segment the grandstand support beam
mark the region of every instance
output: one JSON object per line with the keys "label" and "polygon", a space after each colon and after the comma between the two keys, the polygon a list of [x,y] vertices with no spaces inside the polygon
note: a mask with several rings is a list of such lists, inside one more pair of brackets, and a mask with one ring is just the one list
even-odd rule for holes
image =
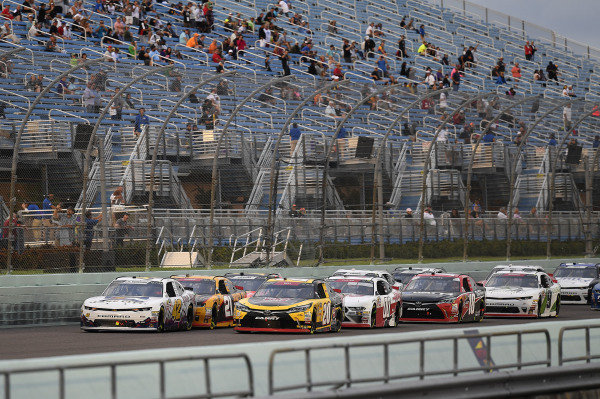
{"label": "grandstand support beam", "polygon": [[576,100],[569,99],[565,101],[560,102],[553,106],[534,121],[534,122],[527,130],[524,135],[520,144],[518,145],[516,155],[509,171],[510,172],[509,193],[509,201],[507,206],[508,218],[507,228],[506,259],[510,261],[511,253],[512,230],[513,214],[513,205],[514,186],[516,182],[516,169],[522,153],[522,149],[526,144],[527,139],[537,126],[541,122],[558,109],[570,103],[574,103]]}
{"label": "grandstand support beam", "polygon": [[[100,126],[115,100],[119,97],[134,84],[142,80],[151,75],[171,69],[173,65],[166,65],[160,67],[148,69],[147,71],[133,79],[117,91],[110,99],[107,104],[100,113],[98,118],[93,128],[87,147],[85,155],[82,191],[84,194],[81,210],[82,218],[82,226],[80,230],[83,232],[86,224],[86,212],[87,204],[85,200],[85,194],[87,190],[90,165],[91,152],[94,144],[97,132]],[[105,200],[101,203],[102,209],[103,252],[108,252],[109,248],[108,243],[108,224],[107,205]],[[84,260],[84,245],[81,244],[79,254],[79,272],[82,273],[85,267]],[[105,176],[100,176],[101,179],[105,179]]]}
{"label": "grandstand support beam", "polygon": [[[465,214],[463,234],[463,261],[466,262],[468,249],[468,237],[469,207],[473,168],[476,152],[484,136],[490,131],[492,126],[507,112],[511,110],[515,107],[523,104],[528,101],[532,100],[532,97],[525,96],[524,98],[512,102],[505,107],[498,111],[497,115],[490,121],[488,123],[485,130],[480,134],[475,143],[474,147],[472,147],[470,159],[468,164],[467,181],[465,197],[464,212]],[[510,232],[506,233],[510,235]]]}
{"label": "grandstand support beam", "polygon": [[268,212],[266,237],[268,237],[267,262],[269,261],[269,255],[271,250],[270,246],[272,242],[272,234],[275,229],[270,226],[274,225],[273,216],[272,214],[273,208],[277,209],[272,202],[275,195],[274,179],[276,162],[276,157],[275,155],[278,150],[281,140],[287,132],[292,121],[307,103],[313,100],[315,96],[339,86],[348,84],[349,80],[337,80],[320,87],[309,94],[292,112],[287,118],[278,135],[273,150],[274,155],[272,159],[270,171],[270,179],[268,203]]}
{"label": "grandstand support beam", "polygon": [[[418,261],[420,264],[423,260],[423,250],[425,235],[424,214],[426,203],[427,178],[431,164],[431,159],[430,159],[434,146],[437,146],[437,139],[440,132],[446,125],[452,116],[459,112],[466,107],[479,100],[492,95],[496,95],[496,93],[487,93],[466,97],[463,102],[443,119],[441,124],[436,129],[431,144],[428,149],[427,155],[425,156],[425,160],[422,180],[421,201],[421,205],[419,208],[419,238]],[[468,195],[465,198],[465,203],[468,203]]]}
{"label": "grandstand support beam", "polygon": [[[377,176],[374,180],[375,184],[381,185],[382,176],[381,161],[381,157],[388,138],[393,130],[406,114],[415,106],[421,103],[423,100],[440,95],[441,93],[450,91],[450,88],[446,88],[435,91],[430,91],[416,99],[402,110],[387,129],[383,137],[376,156],[375,163],[375,169]],[[383,235],[383,203],[382,190],[378,190],[381,196],[377,201],[373,201],[372,216],[372,223],[371,258],[374,259],[375,247],[375,233],[374,228],[376,221],[376,214],[379,213],[379,240],[380,257],[382,260],[385,256],[385,249]]]}
{"label": "grandstand support beam", "polygon": [[592,162],[587,164],[585,181],[586,187],[586,217],[587,221],[585,233],[585,237],[586,241],[585,246],[586,256],[593,256],[592,237],[592,218],[593,204],[592,199],[593,191],[593,179],[596,169],[598,169],[598,163],[600,152],[600,146],[594,150],[594,156]]}
{"label": "grandstand support beam", "polygon": [[213,234],[214,232],[214,225],[215,202],[216,202],[215,195],[218,173],[218,157],[223,140],[229,127],[239,112],[247,102],[254,98],[255,95],[278,83],[293,79],[297,79],[292,75],[285,76],[272,79],[255,89],[240,102],[234,109],[223,127],[221,135],[217,143],[215,154],[213,160],[211,182],[210,213],[209,222],[209,250],[206,258],[207,260],[207,267],[211,268],[212,262],[212,256],[214,244]]}
{"label": "grandstand support beam", "polygon": [[[321,221],[320,222],[319,263],[322,263],[324,255],[324,241],[325,223],[326,203],[327,197],[326,193],[327,187],[327,173],[330,159],[333,152],[334,145],[341,129],[347,120],[357,111],[359,107],[365,104],[375,96],[398,87],[401,87],[403,83],[400,83],[383,87],[359,100],[344,116],[337,124],[336,128],[329,144],[328,149],[326,147],[327,154],[323,169],[322,188],[321,192],[322,198]],[[375,228],[372,225],[372,230]]]}
{"label": "grandstand support beam", "polygon": [[[550,157],[550,168],[551,166],[550,174],[548,202],[547,234],[546,251],[547,258],[549,259],[551,255],[551,244],[552,222],[552,215],[554,202],[555,186],[556,162],[558,156],[554,157],[555,158]],[[560,153],[561,149],[565,144],[567,140],[571,135],[572,133],[583,121],[594,113],[597,112],[598,108],[592,106],[591,110],[586,111],[569,129],[557,147],[557,154]],[[588,228],[586,228],[587,233]]]}
{"label": "grandstand support beam", "polygon": [[[38,95],[30,105],[23,119],[20,127],[15,139],[15,144],[13,148],[13,153],[11,171],[10,196],[9,203],[9,217],[11,217],[16,205],[16,199],[15,194],[17,175],[18,155],[21,139],[27,123],[36,106],[37,106],[48,92],[53,89],[58,82],[64,77],[79,69],[90,66],[103,61],[101,58],[90,60],[70,68],[60,74],[49,83]],[[12,270],[12,246],[9,244],[7,252],[7,274],[10,274]],[[9,243],[13,232],[13,225],[11,222],[8,229],[9,233]]]}
{"label": "grandstand support beam", "polygon": [[[217,74],[202,80],[197,84],[181,96],[171,109],[169,113],[163,122],[156,138],[156,144],[154,147],[152,154],[152,160],[150,174],[150,187],[153,188],[155,179],[156,164],[158,153],[158,144],[163,138],[166,127],[172,117],[177,111],[183,102],[187,100],[191,94],[203,86],[213,81],[237,74],[235,71],[231,71],[220,74]],[[145,259],[146,270],[149,271],[150,265],[150,251],[152,231],[152,212],[154,200],[153,194],[154,190],[150,188],[149,193],[147,212],[147,241]],[[217,149],[215,156],[216,157],[219,152]]]}

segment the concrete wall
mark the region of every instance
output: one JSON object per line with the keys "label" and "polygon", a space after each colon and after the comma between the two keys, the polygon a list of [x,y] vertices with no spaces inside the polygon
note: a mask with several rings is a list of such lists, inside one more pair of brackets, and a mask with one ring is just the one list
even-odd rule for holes
{"label": "concrete wall", "polygon": [[[86,298],[100,294],[113,279],[119,276],[168,276],[182,273],[218,275],[231,271],[241,271],[249,269],[218,269],[214,270],[194,269],[150,272],[62,274],[16,275],[5,275],[0,277],[0,327],[78,322],[80,306]],[[462,262],[429,264],[445,268],[449,272],[471,274],[476,280],[483,279],[494,266],[508,262],[474,262]],[[289,277],[327,277],[340,267],[336,266],[322,266],[318,267],[302,267],[258,269],[250,270],[257,272],[277,272]],[[600,262],[599,258],[592,259],[580,259],[516,261],[510,263],[517,264],[542,265],[549,273],[562,262]],[[355,265],[354,268],[385,269],[390,271],[399,266],[406,267],[410,265]]]}

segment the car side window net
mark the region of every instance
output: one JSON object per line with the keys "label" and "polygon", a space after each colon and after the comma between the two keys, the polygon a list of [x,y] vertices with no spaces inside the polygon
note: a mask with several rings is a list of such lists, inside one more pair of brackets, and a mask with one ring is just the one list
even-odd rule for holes
{"label": "car side window net", "polygon": [[176,297],[176,295],[172,282],[168,282],[166,286],[166,291],[168,296],[171,297]]}

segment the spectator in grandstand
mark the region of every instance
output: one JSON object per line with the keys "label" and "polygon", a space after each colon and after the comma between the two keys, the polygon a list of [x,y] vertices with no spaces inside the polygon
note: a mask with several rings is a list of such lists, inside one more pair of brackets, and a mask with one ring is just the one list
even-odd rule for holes
{"label": "spectator in grandstand", "polygon": [[504,220],[508,218],[506,209],[507,208],[501,207],[497,215],[497,219]]}
{"label": "spectator in grandstand", "polygon": [[465,115],[464,110],[461,109],[459,112],[455,112],[452,119],[453,119],[453,123],[456,125],[464,125],[465,121]]}
{"label": "spectator in grandstand", "polygon": [[140,108],[140,109],[134,120],[134,133],[136,137],[142,132],[145,127],[149,125],[149,119],[147,115],[145,113],[145,108]]}
{"label": "spectator in grandstand", "polygon": [[123,246],[125,236],[130,234],[130,232],[134,227],[128,224],[129,214],[125,212],[121,218],[117,219],[114,225],[115,229],[116,237],[115,243],[118,248]]}
{"label": "spectator in grandstand", "polygon": [[382,73],[378,67],[376,65],[371,73],[371,78],[375,81],[381,81],[382,79]]}
{"label": "spectator in grandstand", "polygon": [[178,93],[182,91],[182,76],[178,74],[170,81],[169,90],[172,92]]}
{"label": "spectator in grandstand", "polygon": [[436,226],[436,221],[434,215],[433,215],[431,207],[427,207],[424,211],[423,216],[425,224],[432,227],[435,226]]}
{"label": "spectator in grandstand", "polygon": [[506,94],[506,95],[510,97],[514,97],[516,95],[516,91],[515,91],[514,87],[512,87],[504,93]]}
{"label": "spectator in grandstand", "polygon": [[498,69],[497,74],[495,81],[496,84],[505,84],[507,83],[505,78],[504,76],[504,72],[503,72]]}
{"label": "spectator in grandstand", "polygon": [[72,207],[67,208],[66,212],[63,212],[62,204],[58,204],[54,210],[51,223],[59,228],[56,232],[55,245],[58,246],[69,246],[74,244],[74,230],[77,220]]}
{"label": "spectator in grandstand", "polygon": [[426,84],[428,89],[433,89],[436,82],[436,80],[434,76],[432,75],[431,71],[432,70],[428,67],[425,73],[425,77],[423,83]]}
{"label": "spectator in grandstand", "polygon": [[407,58],[408,56],[407,52],[406,51],[406,46],[405,37],[403,34],[398,41],[398,50],[396,54],[396,57],[399,58]]}
{"label": "spectator in grandstand", "polygon": [[385,40],[381,40],[381,41],[377,49],[377,53],[383,55],[387,55],[387,53],[385,49]]}
{"label": "spectator in grandstand", "polygon": [[287,76],[291,74],[289,66],[289,62],[290,58],[287,50],[284,50],[282,54],[279,57],[280,61],[282,65],[283,72],[283,76]]}
{"label": "spectator in grandstand", "polygon": [[413,218],[413,212],[411,208],[406,208],[404,216],[404,218]]}
{"label": "spectator in grandstand", "polygon": [[94,31],[94,37],[101,39],[108,33],[108,28],[104,25],[104,21],[102,20],[99,21],[99,25]]}
{"label": "spectator in grandstand", "polygon": [[186,30],[182,30],[181,34],[179,36],[179,44],[187,46],[187,47],[193,47],[194,43],[190,43],[193,45],[191,46],[189,46],[188,43],[191,37],[190,34],[190,30],[188,29],[184,29]]}
{"label": "spectator in grandstand", "polygon": [[100,96],[96,89],[95,85],[91,81],[86,85],[86,89],[84,90],[82,99],[83,101],[83,105],[86,109],[86,113],[98,113],[99,107],[101,103]]}
{"label": "spectator in grandstand", "polygon": [[264,63],[266,71],[271,72],[272,72],[272,70],[270,64],[270,58],[269,54],[266,54]]}
{"label": "spectator in grandstand", "polygon": [[366,36],[364,41],[363,43],[364,51],[367,57],[370,58],[374,58],[374,54],[376,45],[375,42],[370,36]]}
{"label": "spectator in grandstand", "polygon": [[332,78],[335,80],[343,80],[344,78],[344,74],[342,70],[341,65],[340,63],[336,63],[335,67],[332,73]]}
{"label": "spectator in grandstand", "polygon": [[380,55],[378,60],[376,64],[376,66],[380,72],[382,76],[388,78],[389,76],[388,65],[387,61],[383,55]]}
{"label": "spectator in grandstand", "polygon": [[596,135],[594,138],[592,145],[593,148],[599,148],[600,146],[600,136]]}
{"label": "spectator in grandstand", "polygon": [[439,98],[439,105],[438,103],[439,108],[442,113],[445,113],[448,108],[448,105],[446,92],[441,92]]}
{"label": "spectator in grandstand", "polygon": [[343,39],[343,53],[342,51],[343,58],[345,63],[352,63],[352,53],[354,49],[354,41],[351,45],[347,39]]}
{"label": "spectator in grandstand", "polygon": [[546,72],[548,76],[548,80],[553,80],[558,83],[558,68],[556,64],[555,64],[551,61],[550,60],[546,68]]}
{"label": "spectator in grandstand", "polygon": [[427,54],[427,42],[423,41],[421,45],[419,47],[417,51],[419,55],[424,56]]}
{"label": "spectator in grandstand", "polygon": [[94,228],[98,222],[102,220],[102,213],[95,217],[92,216],[92,211],[87,210],[85,216],[84,240],[84,243],[86,250],[90,250],[93,242],[94,234]]}
{"label": "spectator in grandstand", "polygon": [[492,129],[486,129],[486,134],[483,136],[481,141],[484,143],[491,143],[495,142],[495,135]]}
{"label": "spectator in grandstand", "polygon": [[565,131],[569,131],[571,126],[571,122],[572,114],[571,103],[567,104],[563,107],[563,117],[564,129]]}
{"label": "spectator in grandstand", "polygon": [[522,77],[521,73],[521,69],[519,65],[519,63],[515,63],[511,70],[512,76],[515,81],[515,82],[519,82],[520,78]]}
{"label": "spectator in grandstand", "polygon": [[212,101],[208,99],[205,99],[202,105],[202,114],[200,120],[201,123],[205,124],[205,128],[208,130],[214,129],[215,111]]}
{"label": "spectator in grandstand", "polygon": [[225,60],[221,59],[216,67],[216,73],[218,74],[225,73],[224,61]]}
{"label": "spectator in grandstand", "polygon": [[297,123],[295,121],[289,131],[289,134],[291,142],[291,152],[293,153],[298,141],[299,140],[302,133],[301,129],[299,128]]}
{"label": "spectator in grandstand", "polygon": [[337,35],[338,33],[337,22],[334,20],[330,20],[327,27],[327,32],[332,35]]}
{"label": "spectator in grandstand", "polygon": [[555,134],[553,133],[551,133],[549,138],[548,145],[553,147],[557,145],[557,142],[555,138]]}
{"label": "spectator in grandstand", "polygon": [[335,102],[330,100],[325,110],[325,116],[327,116],[333,118],[339,118],[337,109],[335,105]]}
{"label": "spectator in grandstand", "polygon": [[367,27],[365,33],[365,35],[371,38],[373,38],[375,34],[375,26],[374,22],[371,22]]}
{"label": "spectator in grandstand", "polygon": [[217,87],[216,87],[212,89],[210,94],[205,98],[210,101],[214,111],[215,116],[216,115],[220,114],[221,110],[220,96],[219,96]]}
{"label": "spectator in grandstand", "polygon": [[0,39],[16,44],[20,43],[21,39],[13,33],[12,29],[11,28],[10,22],[6,21],[2,26],[0,29]]}

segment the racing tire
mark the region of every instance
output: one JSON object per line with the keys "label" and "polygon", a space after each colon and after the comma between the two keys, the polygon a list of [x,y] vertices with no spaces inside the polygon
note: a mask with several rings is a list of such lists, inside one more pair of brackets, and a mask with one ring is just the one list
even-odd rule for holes
{"label": "racing tire", "polygon": [[400,304],[397,304],[396,307],[394,314],[394,326],[391,327],[398,327],[399,323],[400,325],[401,314],[402,308]]}
{"label": "racing tire", "polygon": [[475,319],[474,321],[477,322],[481,322],[484,318],[485,305],[483,301],[482,301],[479,306],[478,311],[478,315]]}
{"label": "racing tire", "polygon": [[556,308],[556,312],[554,316],[552,317],[558,317],[560,310],[561,302],[561,298],[560,293],[557,297]]}
{"label": "racing tire", "polygon": [[538,300],[537,311],[537,318],[542,318],[541,303],[542,305],[542,296],[540,296]]}
{"label": "racing tire", "polygon": [[214,330],[216,328],[217,322],[216,324],[216,319],[217,315],[218,315],[216,306],[214,305],[213,305],[210,322],[209,327],[210,330]]}
{"label": "racing tire", "polygon": [[463,319],[463,302],[460,302],[458,309],[458,316],[457,323],[462,323]]}
{"label": "racing tire", "polygon": [[157,331],[158,333],[162,333],[165,332],[165,324],[164,311],[161,307],[161,309],[159,312],[157,324]]}
{"label": "racing tire", "polygon": [[375,328],[376,326],[376,315],[377,309],[375,305],[374,305],[371,312],[370,324],[370,328]]}
{"label": "racing tire", "polygon": [[185,330],[188,331],[192,330],[194,314],[193,307],[191,304],[188,308],[187,315]]}
{"label": "racing tire", "polygon": [[330,327],[330,331],[336,333],[340,331],[342,327],[342,322],[343,318],[342,313],[340,308],[336,308],[335,313],[335,324],[332,319],[332,322]]}
{"label": "racing tire", "polygon": [[309,332],[311,334],[315,334],[317,329],[317,326],[316,315],[314,312],[311,321]]}

